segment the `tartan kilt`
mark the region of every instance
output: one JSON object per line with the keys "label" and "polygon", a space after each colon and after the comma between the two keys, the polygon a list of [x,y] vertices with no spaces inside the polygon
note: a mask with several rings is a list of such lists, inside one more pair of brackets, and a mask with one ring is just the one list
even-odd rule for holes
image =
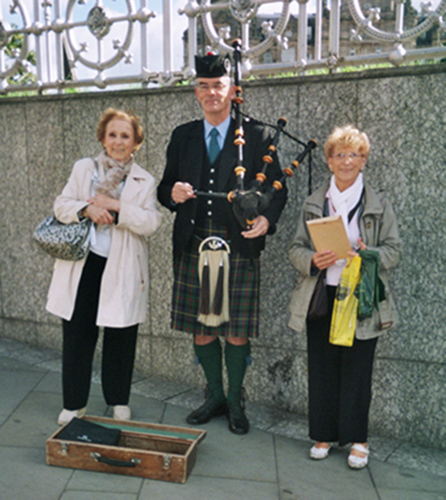
{"label": "tartan kilt", "polygon": [[197,228],[191,242],[179,258],[174,259],[174,277],[171,324],[173,329],[187,332],[197,335],[213,335],[247,338],[253,338],[258,336],[259,324],[260,260],[256,259],[244,258],[231,250],[229,258],[230,263],[229,280],[229,299],[230,321],[216,327],[209,327],[197,321],[200,299],[200,290],[198,266],[198,249],[202,240],[209,236],[218,236],[226,240],[226,234],[224,230],[201,229]]}

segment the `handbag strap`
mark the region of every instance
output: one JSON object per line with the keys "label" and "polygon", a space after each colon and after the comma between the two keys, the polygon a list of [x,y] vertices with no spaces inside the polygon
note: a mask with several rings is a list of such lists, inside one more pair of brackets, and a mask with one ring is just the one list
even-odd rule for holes
{"label": "handbag strap", "polygon": [[361,194],[361,195],[357,203],[349,213],[348,216],[348,222],[350,223],[355,214],[359,207],[362,201],[364,194],[364,187],[361,193]]}
{"label": "handbag strap", "polygon": [[[356,212],[360,206],[363,199],[365,190],[363,189],[360,198],[356,205],[350,211],[348,215],[348,222],[350,223]],[[329,215],[329,211],[328,198],[325,198],[323,210],[323,216],[325,217]]]}
{"label": "handbag strap", "polygon": [[93,172],[93,176],[95,172],[96,173],[99,180],[99,166],[97,160],[95,158],[91,158],[91,159],[93,162],[93,167],[94,165]]}

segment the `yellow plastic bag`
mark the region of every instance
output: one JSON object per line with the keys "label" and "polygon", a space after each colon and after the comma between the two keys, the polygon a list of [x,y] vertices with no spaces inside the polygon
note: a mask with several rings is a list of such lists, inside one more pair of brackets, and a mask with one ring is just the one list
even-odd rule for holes
{"label": "yellow plastic bag", "polygon": [[357,321],[358,301],[358,293],[356,289],[360,281],[361,269],[361,259],[358,255],[349,260],[341,275],[339,283],[336,292],[331,323],[329,342],[335,345],[351,347],[353,344]]}

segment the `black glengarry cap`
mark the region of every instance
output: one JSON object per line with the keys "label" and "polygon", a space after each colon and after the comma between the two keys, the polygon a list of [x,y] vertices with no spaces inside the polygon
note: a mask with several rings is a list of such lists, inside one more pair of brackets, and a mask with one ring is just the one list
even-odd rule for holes
{"label": "black glengarry cap", "polygon": [[196,77],[207,78],[215,78],[225,76],[230,76],[231,70],[231,64],[230,59],[228,55],[219,55],[210,54],[201,57],[199,56],[195,56],[195,61]]}

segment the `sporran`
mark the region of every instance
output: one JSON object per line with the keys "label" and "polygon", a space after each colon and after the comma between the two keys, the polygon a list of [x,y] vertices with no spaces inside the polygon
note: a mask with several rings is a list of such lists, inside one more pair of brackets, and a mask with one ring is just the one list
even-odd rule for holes
{"label": "sporran", "polygon": [[230,320],[229,307],[229,258],[230,248],[227,242],[220,237],[212,236],[207,238],[200,244],[199,251],[199,260],[200,298],[199,314],[197,320],[207,326],[216,327]]}

